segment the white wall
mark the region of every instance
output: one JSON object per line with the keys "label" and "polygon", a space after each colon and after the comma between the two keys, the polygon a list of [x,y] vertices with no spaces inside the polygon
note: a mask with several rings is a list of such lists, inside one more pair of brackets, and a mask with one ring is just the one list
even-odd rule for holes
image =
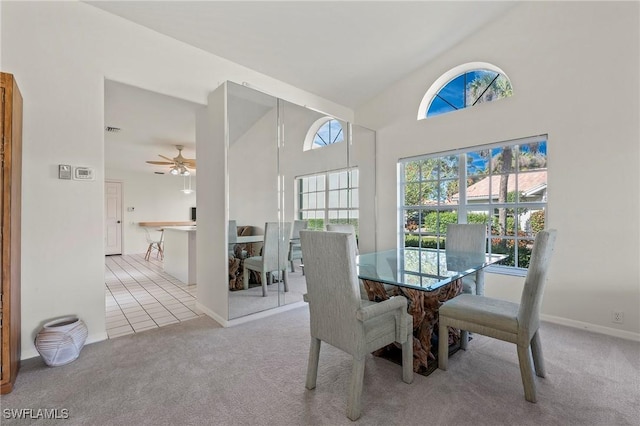
{"label": "white wall", "polygon": [[[542,309],[547,319],[638,340],[640,331],[639,172],[639,4],[635,2],[614,3],[596,2],[529,2],[518,6],[470,39],[441,55],[437,60],[396,84],[356,111],[356,122],[378,131],[378,244],[380,249],[394,246],[396,239],[396,163],[400,158],[548,133],[549,171],[548,226],[559,229],[559,233]],[[514,95],[510,98],[425,120],[415,121],[422,96],[438,77],[455,66],[472,61],[486,61],[501,67],[513,82]],[[518,301],[523,279],[507,276],[488,276],[486,293]],[[612,310],[625,311],[625,324],[612,324]]]}
{"label": "white wall", "polygon": [[[181,191],[184,187],[184,178],[168,174],[162,175],[124,170],[106,169],[104,179],[122,182],[123,196],[123,254],[134,254],[146,252],[148,246],[144,230],[137,223],[142,222],[175,221],[190,221],[191,207],[196,207],[196,201],[197,191],[187,195]],[[196,176],[191,176],[191,188],[196,191]],[[135,207],[133,212],[126,211],[128,207]]]}
{"label": "white wall", "polygon": [[[106,338],[104,296],[104,130],[104,80],[109,79],[206,105],[208,94],[225,80],[246,81],[296,103],[309,105],[352,120],[352,111],[308,93],[157,33],[80,2],[1,2],[2,71],[14,74],[24,97],[23,160],[22,277],[22,358],[28,358],[37,354],[33,345],[34,336],[47,319],[76,313],[89,327],[89,342]],[[83,165],[96,168],[96,181],[71,184],[57,179],[57,164]],[[202,169],[216,160],[198,156],[202,195]],[[224,247],[224,233],[218,237]],[[199,216],[199,229],[204,222]]]}

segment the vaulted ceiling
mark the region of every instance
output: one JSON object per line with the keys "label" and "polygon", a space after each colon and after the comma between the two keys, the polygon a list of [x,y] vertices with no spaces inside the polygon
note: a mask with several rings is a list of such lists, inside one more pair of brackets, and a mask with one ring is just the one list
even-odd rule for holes
{"label": "vaulted ceiling", "polygon": [[[372,1],[84,1],[91,5],[342,105],[354,109],[394,83],[427,64],[440,54],[487,25],[518,3],[503,1]],[[127,168],[138,166],[138,170],[149,170],[143,160],[159,159],[157,153],[172,157],[177,153],[174,147],[180,140],[186,147],[184,155],[191,158],[195,153],[195,131],[184,131],[184,121],[178,121],[174,130],[162,129],[175,120],[157,120],[159,111],[154,111],[155,116],[145,119],[142,104],[135,108],[125,108],[120,106],[148,102],[153,95],[128,86],[107,82],[105,98],[106,125],[119,127],[117,123],[126,123],[122,133],[105,135],[107,168],[126,158]],[[189,104],[167,97],[150,102],[158,107],[164,105],[176,115],[175,110],[186,111]]]}

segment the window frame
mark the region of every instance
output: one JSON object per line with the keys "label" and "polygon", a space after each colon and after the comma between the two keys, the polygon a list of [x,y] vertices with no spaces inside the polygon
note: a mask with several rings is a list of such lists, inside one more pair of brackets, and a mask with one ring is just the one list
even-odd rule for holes
{"label": "window frame", "polygon": [[[348,168],[337,169],[314,173],[295,177],[296,196],[295,215],[298,220],[311,220],[304,217],[304,212],[323,212],[323,227],[331,223],[353,223],[357,234],[359,219],[359,172],[358,167],[346,167]],[[320,208],[304,208],[303,203],[304,194],[318,194],[324,192],[324,207]],[[322,177],[324,181],[324,190],[304,191],[304,186],[303,179],[312,177]],[[330,202],[331,194],[347,190],[347,207],[330,207]],[[347,172],[347,186],[340,185],[336,188],[330,188],[330,176]],[[336,212],[339,217],[341,212],[347,211],[347,219],[340,218],[336,219],[330,218],[329,212]],[[352,177],[354,172],[358,175],[356,178]]]}
{"label": "window frame", "polygon": [[455,67],[441,75],[428,89],[422,99],[418,109],[417,120],[423,120],[441,115],[446,115],[446,113],[440,114],[433,116],[427,117],[427,113],[433,101],[441,90],[450,82],[456,78],[466,73],[478,70],[485,70],[498,73],[506,78],[510,83],[513,88],[513,85],[507,74],[500,68],[490,63],[484,62],[469,62]]}
{"label": "window frame", "polygon": [[[347,138],[345,127],[341,121],[342,120],[329,116],[323,116],[314,122],[309,128],[305,137],[303,145],[303,151],[313,150],[323,148],[344,142]],[[316,137],[322,128],[326,125],[331,123],[331,121],[337,122],[340,127],[340,131],[337,135],[342,134],[342,138],[338,140],[335,140],[324,145],[315,144]]]}
{"label": "window frame", "polygon": [[[493,200],[493,192],[491,184],[491,177],[501,175],[491,171],[484,177],[489,177],[489,195],[486,202],[469,202],[467,198],[467,154],[470,153],[499,148],[519,146],[543,142],[548,145],[548,134],[533,136],[471,147],[398,159],[397,167],[398,197],[397,208],[398,247],[405,247],[405,240],[407,235],[416,235],[419,242],[424,237],[435,237],[435,244],[437,248],[441,248],[441,239],[446,237],[446,233],[441,233],[439,228],[441,224],[439,215],[434,232],[422,232],[422,218],[418,222],[418,232],[413,232],[406,228],[408,212],[417,211],[420,218],[423,212],[444,212],[453,211],[457,212],[457,223],[467,223],[468,213],[487,212],[489,232],[492,228],[492,219],[495,215],[495,211],[501,208],[514,210],[525,208],[534,211],[540,210],[544,212],[546,225],[548,221],[548,201],[545,196],[542,201],[526,201],[518,200],[514,202],[509,201],[501,203]],[[407,181],[405,171],[406,164],[427,160],[438,159],[458,156],[458,191],[459,196],[457,204],[447,204],[440,201],[436,204],[420,205],[404,205],[408,184],[428,182],[435,183],[439,188],[442,182],[451,181],[451,178],[442,178],[439,167],[436,179],[421,179],[417,181]],[[525,276],[528,268],[500,265],[493,265],[486,269],[490,272],[510,275]],[[518,241],[531,240],[532,236],[519,236],[517,231],[513,236],[502,235],[498,238],[507,241],[514,240],[514,254],[517,259],[518,249]],[[521,170],[516,162],[516,169],[509,173],[515,175],[516,185],[520,177],[536,170]],[[548,171],[548,154],[547,152],[545,171]],[[514,219],[516,229],[519,229],[518,219]],[[417,249],[426,250],[419,243]],[[490,253],[492,249],[490,242],[487,246]]]}

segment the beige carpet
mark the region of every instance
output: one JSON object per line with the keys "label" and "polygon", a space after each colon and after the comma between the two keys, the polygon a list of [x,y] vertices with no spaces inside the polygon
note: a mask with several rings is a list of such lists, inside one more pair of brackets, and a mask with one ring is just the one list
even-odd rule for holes
{"label": "beige carpet", "polygon": [[[206,317],[86,346],[77,360],[66,366],[49,368],[38,357],[24,362],[13,393],[1,397],[1,424],[49,424],[53,421],[8,420],[5,416],[9,409],[68,409],[69,419],[57,423],[70,425],[352,425],[345,415],[346,399],[351,363],[347,355],[327,345],[322,346],[317,389],[308,392],[304,386],[308,351],[308,309],[303,307],[257,321],[225,329]],[[538,404],[525,402],[514,346],[476,335],[468,351],[460,351],[451,358],[448,372],[437,370],[427,378],[416,374],[412,385],[402,383],[400,367],[386,360],[370,356],[366,362],[362,418],[356,423],[370,425],[636,425],[640,416],[640,343],[628,341],[545,323],[541,329],[548,375],[547,379],[538,379]]]}

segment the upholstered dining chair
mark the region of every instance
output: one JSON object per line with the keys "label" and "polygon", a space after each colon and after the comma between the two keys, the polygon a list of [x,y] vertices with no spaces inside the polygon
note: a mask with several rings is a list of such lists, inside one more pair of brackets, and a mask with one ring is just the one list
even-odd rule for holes
{"label": "upholstered dining chair", "polygon": [[[356,242],[356,255],[359,255],[359,249],[357,243],[355,228],[352,224],[327,224],[325,229],[329,232],[338,232],[349,233],[353,235]],[[360,297],[365,300],[368,300],[367,292],[364,285],[360,279],[359,284]],[[384,286],[387,291],[391,291],[391,286],[385,284]]]}
{"label": "upholstered dining chair", "polygon": [[163,259],[163,241],[164,229],[158,229],[152,232],[146,227],[144,227],[145,235],[148,244],[148,248],[145,254],[145,260],[149,261],[151,255],[154,250],[156,250],[156,258]]}
{"label": "upholstered dining chair", "polygon": [[306,383],[306,389],[314,389],[316,385],[321,342],[327,343],[351,355],[353,359],[347,406],[347,417],[353,421],[361,416],[361,397],[364,377],[365,359],[369,353],[394,342],[402,344],[402,378],[404,382],[411,383],[413,379],[413,317],[407,313],[407,300],[402,296],[397,296],[378,303],[362,300],[359,295],[356,261],[356,242],[352,233],[301,231],[300,235],[306,272],[307,292],[304,299],[309,303],[311,340]]}
{"label": "upholstered dining chair", "polygon": [[326,230],[330,232],[336,232],[351,233],[354,237],[355,240],[356,238],[356,254],[359,254],[359,250],[357,246],[357,240],[356,235],[355,228],[353,225],[349,224],[327,224],[326,226]]}
{"label": "upholstered dining chair", "polygon": [[[555,243],[557,230],[540,231],[535,239],[522,294],[520,304],[478,295],[462,294],[445,302],[439,309],[439,336],[447,336],[447,326],[473,332],[516,344],[522,381],[526,400],[532,402],[536,402],[536,386],[533,375],[534,369],[538,377],[546,377],[539,333],[539,314],[549,263]],[[438,346],[438,364],[440,369],[446,370],[448,366],[448,339],[440,339]]]}
{"label": "upholstered dining chair", "polygon": [[[289,260],[292,274],[294,271],[295,273],[294,260],[298,259],[302,259],[302,252],[299,237],[300,239],[299,232],[302,230],[307,229],[308,225],[308,220],[295,220],[293,223],[292,233],[291,238],[289,252]],[[304,268],[303,273],[304,275]]]}
{"label": "upholstered dining chair", "polygon": [[[447,254],[454,252],[486,254],[487,241],[487,228],[485,224],[447,224],[445,250]],[[484,295],[484,270],[482,268],[474,274],[463,277],[462,282],[463,288],[462,292],[470,294]]]}
{"label": "upholstered dining chair", "polygon": [[261,256],[257,256],[249,257],[244,260],[243,283],[244,289],[248,289],[250,269],[261,273],[262,296],[267,297],[267,285],[272,283],[272,272],[278,271],[282,278],[285,292],[288,292],[287,268],[288,260],[289,240],[291,233],[291,222],[266,222],[265,227],[264,242]]}

